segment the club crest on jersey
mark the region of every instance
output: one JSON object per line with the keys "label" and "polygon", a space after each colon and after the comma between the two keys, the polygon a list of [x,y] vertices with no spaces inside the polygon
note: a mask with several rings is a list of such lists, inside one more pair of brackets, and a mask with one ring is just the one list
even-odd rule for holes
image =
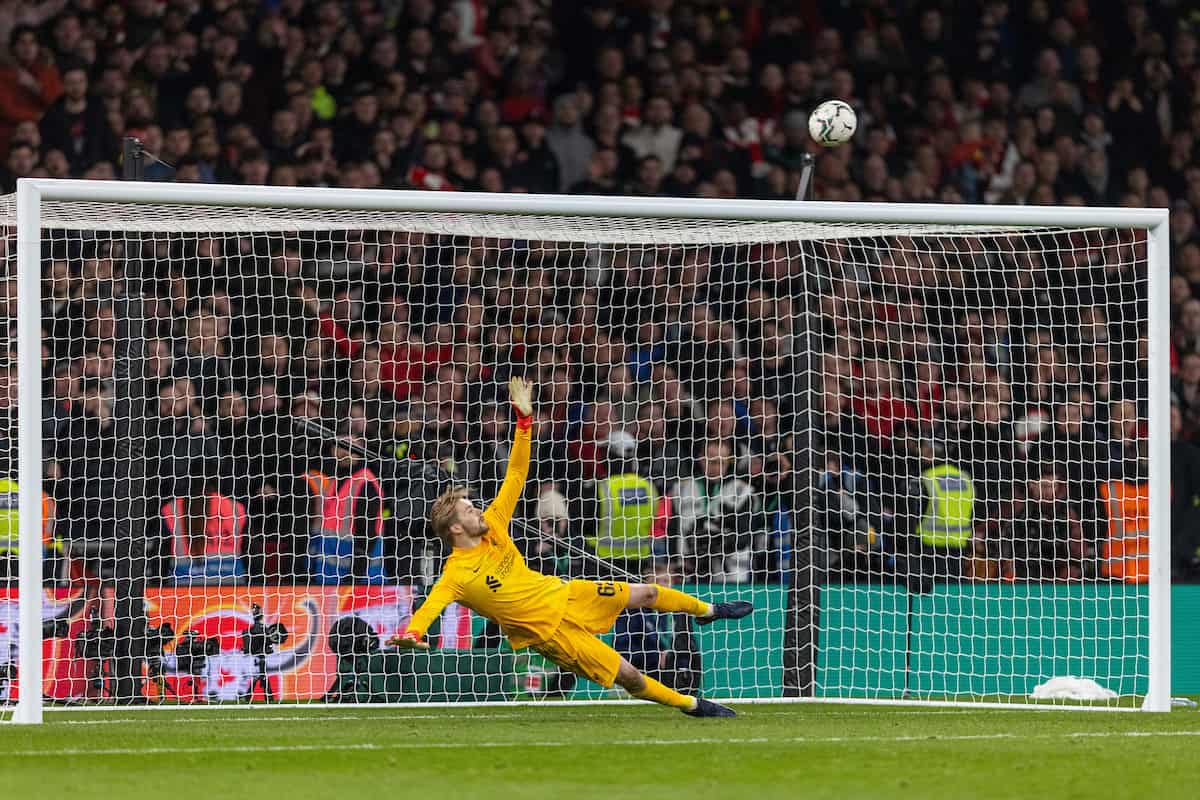
{"label": "club crest on jersey", "polygon": [[502,585],[501,581],[493,576],[489,575],[485,579],[485,583],[492,592],[496,592]]}
{"label": "club crest on jersey", "polygon": [[517,554],[515,550],[511,550],[510,552],[506,553],[504,557],[495,569],[496,574],[501,578],[507,577],[513,568]]}

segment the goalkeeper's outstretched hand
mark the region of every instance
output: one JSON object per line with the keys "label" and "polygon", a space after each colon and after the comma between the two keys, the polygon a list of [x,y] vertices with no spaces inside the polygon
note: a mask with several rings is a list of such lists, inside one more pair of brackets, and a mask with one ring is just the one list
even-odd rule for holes
{"label": "goalkeeper's outstretched hand", "polygon": [[532,403],[532,383],[521,377],[512,377],[509,382],[510,398],[513,405],[521,417],[531,417],[533,412]]}
{"label": "goalkeeper's outstretched hand", "polygon": [[429,643],[422,641],[418,633],[406,631],[405,633],[392,636],[387,643],[390,646],[408,650],[429,650]]}

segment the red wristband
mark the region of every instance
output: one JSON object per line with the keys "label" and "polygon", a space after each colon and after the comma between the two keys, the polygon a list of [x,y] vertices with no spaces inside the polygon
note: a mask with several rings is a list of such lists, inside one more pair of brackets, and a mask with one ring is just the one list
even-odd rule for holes
{"label": "red wristband", "polygon": [[531,429],[533,422],[532,416],[523,416],[519,415],[517,421],[518,430],[527,431]]}

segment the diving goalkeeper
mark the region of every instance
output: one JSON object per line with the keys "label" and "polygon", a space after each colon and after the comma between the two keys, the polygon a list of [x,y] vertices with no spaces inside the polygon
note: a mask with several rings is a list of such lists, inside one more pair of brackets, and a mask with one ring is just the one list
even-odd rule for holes
{"label": "diving goalkeeper", "polygon": [[518,413],[516,434],[505,477],[496,499],[482,512],[467,498],[465,490],[457,487],[442,494],[432,507],[431,520],[435,533],[452,548],[442,574],[420,609],[413,615],[405,632],[392,638],[388,644],[409,648],[429,648],[422,638],[431,623],[450,602],[457,602],[498,623],[515,650],[530,647],[556,664],[607,688],[619,684],[635,697],[673,707],[694,717],[732,717],[735,711],[711,701],[683,695],[643,674],[595,635],[610,630],[623,609],[648,607],[659,611],[688,613],[703,626],[719,619],[739,619],[751,613],[753,605],[745,601],[710,604],[668,587],[612,581],[565,580],[531,571],[509,535],[510,522],[529,469],[532,416],[531,385],[523,379],[513,378],[509,383],[511,401]]}

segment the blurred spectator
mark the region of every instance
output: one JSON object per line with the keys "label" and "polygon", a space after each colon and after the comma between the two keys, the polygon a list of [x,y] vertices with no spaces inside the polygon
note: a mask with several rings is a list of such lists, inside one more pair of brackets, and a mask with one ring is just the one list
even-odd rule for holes
{"label": "blurred spectator", "polygon": [[[481,409],[478,434],[472,437],[473,444],[468,463],[474,465],[477,471],[472,482],[480,487],[481,497],[494,497],[498,491],[504,477],[511,445],[511,437],[509,433],[509,411],[498,403],[488,403]],[[545,513],[550,516],[550,510],[548,506]]]}
{"label": "blurred spectator", "polygon": [[637,441],[636,457],[639,464],[643,466],[641,471],[654,483],[660,494],[670,485],[690,473],[690,455],[686,447],[686,433],[677,427],[672,431],[669,426],[664,405],[656,400],[641,405],[635,427],[635,437]]}
{"label": "blurred spectator", "polygon": [[585,132],[581,122],[581,115],[577,98],[572,95],[563,95],[555,102],[553,123],[546,131],[546,143],[557,161],[559,169],[559,184],[555,191],[565,191],[588,177],[589,167],[596,149],[593,141]]}
{"label": "blurred spectator", "polygon": [[3,0],[0,4],[0,41],[9,41],[19,27],[41,27],[61,13],[68,4],[68,0]]}
{"label": "blurred spectator", "polygon": [[895,366],[889,359],[867,359],[862,364],[861,387],[850,407],[863,419],[868,433],[876,437],[883,446],[887,447],[896,428],[916,416],[916,409],[905,399],[898,383]]}
{"label": "blurred spectator", "polygon": [[581,567],[573,567],[571,561],[580,557],[569,552],[566,545],[569,542],[578,546],[581,542],[572,540],[578,536],[571,528],[578,529],[578,525],[572,526],[568,501],[569,500],[551,484],[538,495],[533,517],[537,524],[536,529],[525,528],[518,537],[527,561],[531,569],[547,574],[570,575]]}
{"label": "blurred spectator", "polygon": [[1139,460],[1144,454],[1144,432],[1141,427],[1146,423],[1141,421],[1135,403],[1129,400],[1115,400],[1108,405],[1107,467],[1105,474],[1112,477],[1133,476],[1138,470],[1137,465]]}
{"label": "blurred spectator", "polygon": [[678,531],[680,551],[688,563],[687,574],[694,574],[704,580],[730,572],[739,580],[748,579],[751,566],[749,553],[744,553],[726,568],[726,556],[738,553],[739,545],[748,546],[755,529],[753,489],[747,484],[734,477],[735,462],[731,443],[720,439],[709,439],[698,446],[693,475],[677,482],[670,490],[673,512],[677,521],[673,527]]}
{"label": "blurred spectator", "polygon": [[252,579],[282,582],[300,579],[307,572],[304,562],[311,519],[317,514],[316,504],[329,488],[320,478],[320,469],[309,470],[320,462],[309,458],[303,439],[298,441],[296,428],[289,418],[289,410],[275,383],[263,380],[249,385],[248,398],[250,415],[245,430],[245,440],[253,445],[245,475],[238,488],[240,496],[245,497],[249,519],[246,553],[247,568]]}
{"label": "blurred spectator", "polygon": [[823,469],[816,478],[813,505],[819,520],[817,526],[829,540],[828,566],[833,574],[848,573],[847,578],[852,580],[853,573],[867,566],[863,561],[872,549],[882,545],[868,515],[870,486],[867,475],[843,460],[837,450],[830,450],[825,453]]}
{"label": "blurred spectator", "polygon": [[[0,151],[7,152],[15,140],[14,131],[20,122],[38,122],[63,91],[59,70],[51,57],[43,52],[36,29],[27,25],[20,25],[11,29],[4,39],[9,45],[8,57],[0,66]],[[14,16],[0,12],[0,18],[12,21],[24,3],[6,2],[7,11]],[[42,10],[54,6],[63,6],[62,2],[41,3]],[[5,25],[0,22],[0,32],[5,32]],[[31,145],[37,144],[26,140]]]}
{"label": "blurred spectator", "polygon": [[643,159],[648,156],[655,156],[664,174],[673,170],[682,140],[682,132],[672,124],[672,108],[666,97],[652,97],[647,101],[642,117],[641,124],[623,137],[623,142],[632,149],[636,157]]}
{"label": "blurred spectator", "polygon": [[1003,557],[1003,577],[1010,580],[1039,580],[1046,579],[1077,580],[1085,576],[1085,561],[1086,549],[1083,526],[1077,510],[1069,502],[1064,465],[1049,461],[1031,464],[1024,484],[1019,490],[1018,510],[1012,522],[1011,551]]}
{"label": "blurred spectator", "polygon": [[34,146],[26,142],[19,141],[14,143],[9,147],[7,163],[0,170],[0,190],[7,192],[15,192],[18,179],[25,177],[33,177],[36,168],[38,152]]}
{"label": "blurred spectator", "polygon": [[[107,160],[115,162],[115,154],[119,146],[116,136],[110,126],[100,101],[89,96],[88,72],[82,67],[71,67],[64,72],[62,78],[62,96],[47,109],[40,123],[41,136],[46,147],[59,150],[66,155],[72,174],[79,174],[85,172],[99,162]],[[168,149],[167,157],[178,158],[181,153],[171,153]]]}
{"label": "blurred spectator", "polygon": [[68,428],[62,432],[55,444],[55,462],[62,466],[63,472],[59,480],[55,482],[56,496],[64,526],[63,537],[87,542],[112,541],[117,511],[111,501],[115,489],[116,445],[113,415],[114,398],[111,389],[102,378],[84,377],[78,384],[78,393],[71,401],[71,417]]}

